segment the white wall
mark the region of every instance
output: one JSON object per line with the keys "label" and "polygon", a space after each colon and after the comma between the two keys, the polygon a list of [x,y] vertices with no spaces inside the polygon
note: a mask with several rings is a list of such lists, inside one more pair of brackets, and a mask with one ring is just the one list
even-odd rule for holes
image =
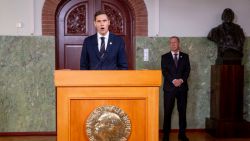
{"label": "white wall", "polygon": [[196,37],[200,37],[207,36],[208,32],[215,26],[222,23],[221,18],[222,11],[226,8],[230,8],[234,11],[235,15],[235,23],[239,24],[243,29],[247,37],[250,35],[250,20],[249,16],[250,10],[250,0],[160,0],[160,20],[159,24],[160,28],[159,36],[170,36],[174,35],[181,36]]}
{"label": "white wall", "polygon": [[34,35],[42,35],[42,10],[45,0],[34,0],[34,25],[35,23],[34,28]]}
{"label": "white wall", "polygon": [[159,21],[160,23],[159,18],[160,14],[158,13],[160,12],[159,5],[159,1],[161,0],[144,0],[145,3],[147,8],[148,16],[148,32],[149,36],[158,36],[159,32]]}
{"label": "white wall", "polygon": [[[0,0],[0,20],[1,18],[0,25],[0,35],[41,35],[41,16],[42,8],[44,1],[45,0]],[[18,23],[20,27],[21,25],[21,28],[17,28],[18,24],[17,26]]]}
{"label": "white wall", "polygon": [[[183,37],[206,37],[209,31],[214,27],[221,23],[221,14],[225,8],[231,8],[235,12],[236,18],[235,22],[241,26],[245,32],[246,36],[250,36],[250,18],[248,18],[248,13],[250,13],[250,0],[145,0],[146,5],[148,13],[148,32],[149,36],[170,36],[175,35]],[[45,0],[0,0],[0,35],[42,35],[41,26],[41,21],[42,11],[43,5]],[[20,22],[22,23],[22,28],[16,28],[16,24]]]}

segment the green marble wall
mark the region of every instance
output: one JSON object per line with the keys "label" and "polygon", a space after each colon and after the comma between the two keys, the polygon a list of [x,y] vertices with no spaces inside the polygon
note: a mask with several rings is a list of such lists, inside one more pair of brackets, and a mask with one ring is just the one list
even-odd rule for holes
{"label": "green marble wall", "polygon": [[[25,37],[9,36],[0,36],[0,120],[0,132],[26,132],[49,131],[55,131],[55,94],[53,80],[53,76],[55,57],[55,44],[54,37],[40,36],[29,36]],[[205,128],[205,118],[209,117],[210,107],[209,103],[210,97],[210,67],[214,62],[216,58],[216,46],[205,38],[181,38],[182,44],[182,50],[190,55],[191,65],[192,69],[189,80],[189,84],[190,88],[188,100],[188,128]],[[162,37],[153,38],[147,37],[136,37],[136,69],[160,69],[160,58],[162,54],[169,51],[167,43],[168,38]],[[245,47],[245,55],[243,59],[245,67],[245,98],[244,103],[245,119],[250,120],[250,43],[250,38],[247,39]],[[143,49],[148,47],[150,60],[147,62],[142,61]],[[162,104],[163,102],[163,95],[161,91],[160,98],[160,127],[162,127],[163,111]],[[173,118],[173,128],[178,128],[178,120],[177,111],[175,108]]]}
{"label": "green marble wall", "polygon": [[0,132],[26,132],[51,131],[55,131],[55,97],[53,83],[53,74],[55,58],[54,47],[54,37],[26,37],[4,36],[0,36],[0,107]]}

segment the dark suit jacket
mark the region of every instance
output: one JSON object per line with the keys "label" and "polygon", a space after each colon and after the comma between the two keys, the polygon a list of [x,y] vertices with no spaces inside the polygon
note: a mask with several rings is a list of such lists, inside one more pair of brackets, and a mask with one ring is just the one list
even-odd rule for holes
{"label": "dark suit jacket", "polygon": [[102,58],[99,52],[98,47],[97,34],[87,37],[84,41],[81,56],[80,65],[80,69],[83,70],[119,70],[128,69],[128,65],[127,60],[125,49],[125,44],[122,38],[111,33],[110,32],[107,47],[103,57]]}
{"label": "dark suit jacket", "polygon": [[172,52],[169,52],[163,55],[162,56],[161,61],[161,65],[162,73],[164,77],[164,81],[163,88],[164,91],[173,91],[175,88],[174,84],[171,82],[175,79],[183,79],[184,82],[182,84],[178,89],[182,91],[187,91],[188,89],[187,79],[188,79],[190,71],[190,67],[189,56],[186,54],[182,52],[180,52],[179,56],[178,65],[176,68],[173,57],[171,53]]}

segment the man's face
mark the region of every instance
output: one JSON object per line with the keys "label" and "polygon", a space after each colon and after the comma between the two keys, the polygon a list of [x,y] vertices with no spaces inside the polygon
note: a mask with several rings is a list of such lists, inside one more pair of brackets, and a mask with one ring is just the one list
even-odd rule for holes
{"label": "man's face", "polygon": [[233,22],[234,18],[234,12],[230,9],[228,8],[224,10],[222,14],[222,19],[223,21],[228,23]]}
{"label": "man's face", "polygon": [[171,38],[169,42],[170,42],[170,50],[175,52],[179,51],[179,43],[177,39],[175,38]]}
{"label": "man's face", "polygon": [[104,36],[108,32],[108,28],[110,24],[110,20],[108,18],[106,14],[102,14],[97,16],[96,17],[94,24],[96,28],[97,32]]}

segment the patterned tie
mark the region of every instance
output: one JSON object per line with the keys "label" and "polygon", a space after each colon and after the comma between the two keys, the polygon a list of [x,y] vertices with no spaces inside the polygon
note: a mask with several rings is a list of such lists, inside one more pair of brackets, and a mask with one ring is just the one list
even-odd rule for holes
{"label": "patterned tie", "polygon": [[105,37],[100,37],[101,39],[101,43],[100,52],[102,58],[104,56],[105,48]]}
{"label": "patterned tie", "polygon": [[177,55],[179,54],[174,54],[174,60],[176,68],[178,64],[178,60]]}

